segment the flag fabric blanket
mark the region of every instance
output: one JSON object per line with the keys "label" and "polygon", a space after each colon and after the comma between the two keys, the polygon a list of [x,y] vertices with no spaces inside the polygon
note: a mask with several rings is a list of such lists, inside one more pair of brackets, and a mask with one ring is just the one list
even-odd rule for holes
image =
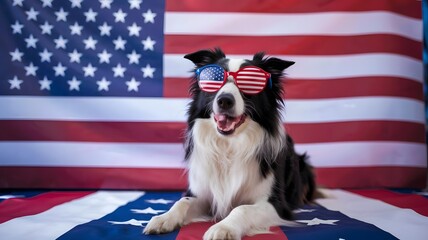
{"label": "flag fabric blanket", "polygon": [[[165,240],[173,239],[190,240],[200,240],[203,234],[212,223],[194,223],[167,234],[146,236],[141,233],[150,218],[166,211],[182,196],[181,192],[106,191],[56,191],[42,192],[21,191],[0,194],[0,235],[2,239],[12,240],[31,239],[37,240],[68,239],[90,240],[113,239],[132,240],[136,239]],[[312,239],[327,240],[379,239],[386,240],[394,239],[423,240],[428,236],[428,198],[419,193],[411,192],[404,193],[387,190],[361,190],[349,191],[337,190],[322,190],[326,197],[318,200],[317,204],[307,205],[300,209],[295,210],[296,220],[301,226],[297,227],[274,227],[270,229],[271,233],[242,238],[246,240],[308,240]]]}
{"label": "flag fabric blanket", "polygon": [[183,58],[185,54],[202,49],[220,47],[232,58],[249,58],[257,51],[265,51],[269,55],[297,62],[286,74],[284,126],[295,140],[298,152],[307,152],[317,174],[318,182],[327,187],[424,187],[426,180],[427,152],[425,142],[425,121],[423,95],[422,35],[421,2],[414,0],[381,0],[371,1],[347,0],[277,1],[183,0],[1,0],[0,8],[0,188],[170,189],[181,190],[186,187],[186,178],[182,177],[184,165],[182,144],[192,64]]}

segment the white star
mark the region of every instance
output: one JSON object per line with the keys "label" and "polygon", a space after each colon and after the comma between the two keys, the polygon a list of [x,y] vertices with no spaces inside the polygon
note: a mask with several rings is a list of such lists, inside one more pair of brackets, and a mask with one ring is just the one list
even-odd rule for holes
{"label": "white star", "polygon": [[74,51],[68,54],[70,58],[70,62],[73,62],[80,63],[80,57],[83,55],[80,53],[76,51],[78,50],[74,49]]}
{"label": "white star", "polygon": [[39,80],[40,88],[40,90],[45,90],[43,89],[50,90],[50,86],[52,82],[50,79],[49,81],[45,75],[43,79],[44,80]]}
{"label": "white star", "polygon": [[301,213],[310,212],[316,211],[316,209],[297,209],[293,211],[295,214]]}
{"label": "white star", "polygon": [[22,29],[24,25],[21,24],[17,21],[12,25],[11,26],[13,30],[12,34],[13,33],[14,34],[18,33],[20,34],[22,33]]}
{"label": "white star", "polygon": [[74,25],[70,25],[69,27],[71,31],[71,35],[81,35],[81,30],[82,32],[83,27],[81,26],[76,22],[75,21]]}
{"label": "white star", "polygon": [[32,8],[28,11],[26,11],[27,16],[27,20],[33,20],[37,21],[37,16],[39,13],[39,12],[34,10],[34,8]]}
{"label": "white star", "polygon": [[93,39],[91,35],[90,37],[84,40],[83,41],[85,45],[85,49],[91,49],[95,50],[96,46],[96,45],[98,41]]}
{"label": "white star", "polygon": [[122,39],[120,35],[116,40],[113,40],[113,42],[115,46],[115,50],[121,49],[125,50],[125,45],[127,41]]}
{"label": "white star", "polygon": [[70,0],[71,4],[71,7],[74,8],[74,7],[81,8],[81,2],[84,0]]}
{"label": "white star", "polygon": [[15,50],[16,51],[10,52],[10,54],[12,57],[11,61],[17,61],[21,62],[22,60],[23,52],[20,52],[17,47]]}
{"label": "white star", "polygon": [[173,202],[175,201],[163,199],[149,199],[151,200],[146,200],[146,202],[154,204],[168,204]]}
{"label": "white star", "polygon": [[140,9],[140,5],[142,2],[142,0],[130,0],[128,1],[130,5],[130,9],[137,8],[135,9]]}
{"label": "white star", "polygon": [[29,48],[31,47],[36,48],[36,44],[38,41],[38,39],[33,37],[32,33],[29,37],[29,38],[24,39],[27,44],[26,47]]}
{"label": "white star", "polygon": [[114,73],[114,77],[119,77],[117,76],[124,77],[124,73],[126,70],[126,68],[122,67],[121,64],[117,64],[116,67],[113,67],[112,70]]}
{"label": "white star", "polygon": [[50,51],[49,53],[45,47],[44,51],[39,53],[41,60],[41,62],[47,61],[45,62],[50,62],[50,59],[53,54]]}
{"label": "white star", "polygon": [[52,1],[54,0],[41,0],[43,3],[42,7],[43,6],[44,7],[52,7]]}
{"label": "white star", "polygon": [[26,76],[36,76],[36,72],[38,69],[38,67],[33,65],[32,61],[30,64],[30,65],[24,67],[26,72]]}
{"label": "white star", "polygon": [[58,65],[53,67],[53,68],[55,72],[55,76],[65,76],[65,72],[67,69],[68,68],[64,66],[60,63],[58,63]]}
{"label": "white star", "polygon": [[109,53],[104,49],[103,52],[99,53],[98,55],[99,59],[99,63],[104,63],[102,62],[109,64],[110,62],[110,57],[113,55]]}
{"label": "white star", "polygon": [[55,45],[56,43],[56,47],[57,49],[61,48],[65,49],[66,47],[66,45],[68,41],[69,40],[65,39],[60,35],[58,39],[54,39]]}
{"label": "white star", "polygon": [[102,25],[98,27],[100,31],[100,35],[102,36],[105,35],[110,36],[110,32],[112,28],[111,26],[107,25],[106,21],[105,23],[104,21],[103,25]]}
{"label": "white star", "polygon": [[127,15],[127,13],[125,13],[121,10],[123,9],[119,9],[118,11],[113,13],[113,14],[115,18],[115,22],[123,22],[123,23],[125,22],[125,18]]}
{"label": "white star", "polygon": [[134,213],[141,214],[157,214],[167,211],[165,210],[156,210],[150,207],[149,207],[145,209],[132,209],[130,210]]}
{"label": "white star", "polygon": [[90,76],[94,77],[95,73],[95,72],[97,69],[98,68],[94,67],[89,63],[87,66],[82,68],[84,72],[84,75],[85,77]]}
{"label": "white star", "polygon": [[133,78],[129,81],[127,81],[125,82],[128,87],[128,92],[130,91],[134,91],[138,92],[138,88],[141,83],[140,81],[136,81],[135,78]]}
{"label": "white star", "polygon": [[141,29],[141,27],[139,26],[134,22],[132,25],[127,27],[127,28],[129,32],[129,36],[134,36],[132,35],[139,36],[139,32]]}
{"label": "white star", "polygon": [[101,4],[101,8],[105,8],[110,9],[111,7],[111,2],[112,4],[113,0],[99,0],[100,4]]}
{"label": "white star", "polygon": [[129,64],[136,63],[134,64],[139,64],[139,59],[141,56],[139,53],[138,55],[134,49],[131,54],[127,54],[127,56],[129,59]]}
{"label": "white star", "polygon": [[96,82],[98,85],[98,91],[102,91],[103,90],[107,91],[109,90],[109,86],[111,83],[111,81],[107,81],[105,77],[104,76],[101,80]]}
{"label": "white star", "polygon": [[154,46],[156,43],[156,41],[152,40],[149,35],[145,40],[142,40],[142,44],[144,45],[144,50],[149,50],[154,51]]}
{"label": "white star", "polygon": [[20,195],[2,195],[1,194],[0,199],[3,200],[14,198],[22,198],[26,196]]}
{"label": "white star", "polygon": [[112,224],[126,225],[130,225],[142,227],[144,223],[145,224],[149,222],[148,220],[140,220],[132,219],[130,220],[121,222],[117,221],[107,221]]}
{"label": "white star", "polygon": [[67,19],[68,12],[65,12],[62,7],[59,11],[55,12],[55,14],[57,17],[56,21],[65,21],[66,23]]}
{"label": "white star", "polygon": [[13,76],[15,77],[13,79],[9,79],[8,81],[10,84],[10,89],[15,89],[13,88],[20,89],[20,86],[23,82],[23,80],[18,79],[17,76]]}
{"label": "white star", "polygon": [[54,25],[50,25],[46,20],[45,23],[42,25],[40,27],[42,31],[42,34],[49,34],[50,36],[53,26]]}
{"label": "white star", "polygon": [[147,12],[142,14],[142,15],[144,18],[144,23],[148,23],[149,22],[153,23],[155,22],[154,19],[155,18],[157,14],[152,12],[150,8]]}
{"label": "white star", "polygon": [[67,82],[69,85],[69,91],[75,90],[78,91],[80,90],[80,87],[81,81],[76,79],[76,77],[73,77],[72,80],[67,81]]}
{"label": "white star", "polygon": [[99,13],[95,12],[90,8],[87,12],[84,12],[84,14],[86,18],[86,22],[90,22],[90,21],[94,22],[96,21],[96,17],[98,14]]}
{"label": "white star", "polygon": [[337,225],[334,223],[340,221],[338,220],[324,220],[316,218],[315,218],[311,220],[296,220],[296,221],[301,223],[305,223],[309,226],[316,225],[324,224],[329,225]]}
{"label": "white star", "polygon": [[147,67],[141,68],[142,73],[143,71],[143,76],[144,78],[148,77],[153,78],[153,75],[156,69],[151,67],[148,63],[146,66]]}
{"label": "white star", "polygon": [[23,5],[23,1],[25,0],[14,0],[13,2],[13,6],[17,6],[17,5],[22,7]]}

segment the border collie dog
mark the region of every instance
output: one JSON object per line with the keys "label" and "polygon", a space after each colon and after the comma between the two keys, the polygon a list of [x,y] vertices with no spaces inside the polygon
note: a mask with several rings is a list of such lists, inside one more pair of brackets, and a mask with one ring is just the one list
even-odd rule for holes
{"label": "border collie dog", "polygon": [[144,230],[144,234],[154,234],[165,233],[192,222],[213,220],[217,223],[210,227],[204,235],[203,240],[220,239],[241,239],[241,237],[269,231],[269,227],[280,225],[295,225],[292,221],[292,210],[313,199],[315,192],[315,182],[311,167],[306,161],[306,154],[301,155],[295,152],[293,140],[285,133],[280,112],[283,107],[281,78],[284,70],[295,63],[272,57],[266,57],[263,52],[255,54],[252,60],[242,59],[228,59],[220,49],[198,51],[184,56],[195,64],[194,76],[190,90],[192,97],[188,112],[185,152],[185,158],[187,162],[189,187],[187,194],[173,205],[168,212],[152,218]]}

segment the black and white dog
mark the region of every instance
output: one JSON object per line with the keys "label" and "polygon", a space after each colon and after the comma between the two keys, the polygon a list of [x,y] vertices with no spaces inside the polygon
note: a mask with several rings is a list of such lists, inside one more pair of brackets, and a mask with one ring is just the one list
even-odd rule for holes
{"label": "black and white dog", "polygon": [[195,221],[213,220],[217,222],[204,234],[204,240],[219,239],[239,239],[243,236],[267,231],[271,226],[292,224],[292,210],[313,199],[315,192],[315,182],[311,166],[306,163],[306,156],[295,153],[293,141],[285,132],[281,119],[280,112],[283,107],[281,78],[285,69],[295,63],[272,57],[265,57],[264,53],[256,53],[252,60],[240,59],[228,59],[220,49],[197,51],[184,56],[196,65],[195,72],[191,88],[192,101],[188,110],[188,126],[185,147],[185,157],[188,166],[189,188],[187,195],[174,204],[167,213],[152,218],[144,230],[144,234],[155,234],[169,232],[179,227]]}

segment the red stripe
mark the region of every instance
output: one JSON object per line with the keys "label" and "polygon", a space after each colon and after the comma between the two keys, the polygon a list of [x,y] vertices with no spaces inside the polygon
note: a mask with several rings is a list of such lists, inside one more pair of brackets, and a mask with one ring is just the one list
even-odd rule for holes
{"label": "red stripe", "polygon": [[343,0],[337,1],[315,0],[311,1],[291,0],[284,1],[270,0],[261,1],[257,0],[235,1],[231,5],[230,0],[218,0],[214,1],[206,0],[195,1],[191,0],[184,0],[180,1],[170,0],[166,0],[166,11],[204,12],[231,12],[284,13],[300,13],[323,12],[348,11],[350,12],[363,11],[390,11],[416,18],[421,18],[422,14],[421,5],[420,1],[396,0],[397,1],[384,0],[368,1],[363,4],[358,0]]}
{"label": "red stripe", "polygon": [[[127,168],[103,168],[61,167],[0,167],[0,188],[27,188],[30,186],[33,188],[94,189],[104,188],[119,189],[175,190],[183,190],[187,188],[187,178],[183,169]],[[400,188],[404,187],[421,188],[425,187],[426,183],[426,168],[408,167],[338,167],[334,168],[316,168],[317,180],[320,186],[334,188],[358,188],[383,187]],[[23,176],[32,176],[31,178],[21,177]]]}
{"label": "red stripe", "polygon": [[426,168],[408,167],[337,167],[335,168],[316,168],[315,170],[318,184],[322,187],[335,188],[383,188],[381,187],[390,188],[402,188],[406,187],[423,189],[426,185],[426,180],[427,176],[426,172]]}
{"label": "red stripe", "polygon": [[[203,235],[207,231],[209,227],[213,225],[215,223],[209,222],[200,222],[196,223],[193,223],[182,227],[179,232],[176,239],[179,240],[198,240],[202,239]],[[251,237],[247,236],[243,237],[242,240],[286,240],[288,239],[283,232],[279,227],[272,227],[270,230],[273,232],[270,234],[259,234]]]}
{"label": "red stripe", "polygon": [[[354,78],[328,79],[323,80],[301,79],[287,79],[284,83],[285,93],[283,97],[287,100],[294,99],[309,99],[334,98],[368,96],[386,96],[410,98],[423,101],[422,83],[403,78],[391,77],[356,77]],[[164,97],[189,97],[189,86],[190,80],[185,78],[166,78],[164,81]]]}
{"label": "red stripe", "polygon": [[351,192],[370,198],[373,198],[387,203],[393,205],[397,207],[411,209],[420,214],[428,217],[428,199],[422,196],[414,194],[406,194],[398,193],[387,190],[352,190]]}
{"label": "red stripe", "polygon": [[422,42],[395,35],[381,34],[375,34],[373,35],[345,36],[220,36],[212,36],[206,35],[202,36],[196,35],[165,35],[165,52],[172,54],[184,54],[208,48],[217,47],[221,47],[227,54],[252,54],[260,51],[264,51],[270,55],[337,55],[367,53],[389,53],[398,54],[411,57],[422,60]]}
{"label": "red stripe", "polygon": [[38,188],[53,189],[57,188],[66,189],[134,189],[157,190],[183,190],[187,188],[187,179],[184,173],[184,169],[170,169],[148,168],[95,168],[73,167],[0,167],[0,188]]}
{"label": "red stripe", "polygon": [[25,216],[37,214],[45,211],[60,204],[65,203],[85,196],[93,192],[84,191],[86,192],[51,192],[42,194],[29,198],[15,198],[6,200],[0,203],[0,223],[2,223],[15,218]]}
{"label": "red stripe", "polygon": [[[136,142],[179,143],[183,142],[183,136],[186,126],[184,122],[179,123],[153,122],[89,122],[18,120],[0,120],[0,140],[7,141],[54,141],[107,142]],[[351,121],[349,122],[337,122],[319,123],[299,124],[295,123],[285,124],[288,133],[294,138],[297,143],[339,142],[348,141],[395,141],[425,143],[425,127],[423,124],[407,122],[391,121]]]}

